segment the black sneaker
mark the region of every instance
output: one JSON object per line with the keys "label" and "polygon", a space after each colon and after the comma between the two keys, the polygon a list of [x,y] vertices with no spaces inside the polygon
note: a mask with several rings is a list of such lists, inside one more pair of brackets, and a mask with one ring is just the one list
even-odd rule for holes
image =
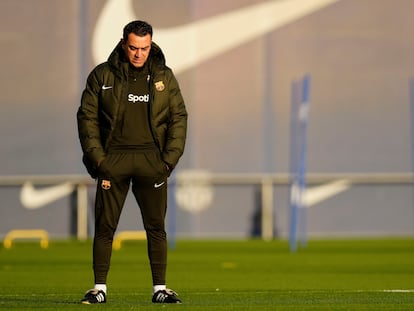
{"label": "black sneaker", "polygon": [[102,303],[106,303],[106,295],[104,291],[96,289],[91,289],[87,291],[84,297],[81,301],[82,304],[89,304]]}
{"label": "black sneaker", "polygon": [[173,303],[180,304],[182,303],[180,299],[177,297],[178,295],[177,293],[170,289],[165,289],[167,290],[160,290],[154,293],[152,298],[152,302],[155,303]]}

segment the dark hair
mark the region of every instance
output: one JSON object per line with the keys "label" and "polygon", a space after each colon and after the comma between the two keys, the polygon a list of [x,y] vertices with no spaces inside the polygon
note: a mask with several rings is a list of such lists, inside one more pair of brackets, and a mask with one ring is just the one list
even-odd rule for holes
{"label": "dark hair", "polygon": [[123,32],[123,37],[124,41],[128,41],[128,36],[130,33],[134,33],[135,35],[140,36],[142,37],[147,35],[148,33],[152,38],[153,31],[152,26],[148,23],[144,21],[138,20],[129,23],[124,27]]}

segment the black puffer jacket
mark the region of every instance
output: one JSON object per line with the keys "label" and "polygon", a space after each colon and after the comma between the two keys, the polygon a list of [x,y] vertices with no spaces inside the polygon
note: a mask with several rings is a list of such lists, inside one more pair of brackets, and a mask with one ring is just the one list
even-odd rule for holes
{"label": "black puffer jacket", "polygon": [[[81,103],[77,113],[78,129],[79,137],[84,156],[83,161],[89,173],[93,178],[97,177],[97,163],[104,159],[109,146],[114,128],[118,118],[122,113],[121,97],[127,95],[129,62],[125,59],[121,43],[119,43],[112,52],[107,61],[95,67],[88,77],[85,89],[82,94]],[[171,170],[175,167],[184,150],[187,125],[187,113],[178,83],[171,69],[166,66],[164,56],[161,50],[156,44],[152,43],[150,54],[147,60],[150,72],[150,124],[154,139],[161,152],[163,160]]]}

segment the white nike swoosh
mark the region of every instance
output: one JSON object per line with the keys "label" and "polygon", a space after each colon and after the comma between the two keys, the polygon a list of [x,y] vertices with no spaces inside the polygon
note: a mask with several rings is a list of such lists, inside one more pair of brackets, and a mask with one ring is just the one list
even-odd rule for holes
{"label": "white nike swoosh", "polygon": [[165,182],[160,182],[162,183],[156,183],[154,184],[154,188],[158,188],[162,186]]}
{"label": "white nike swoosh", "polygon": [[[338,180],[326,184],[305,189],[303,195],[302,202],[304,207],[311,207],[336,195],[347,190],[351,187],[351,183],[347,180]],[[295,201],[295,200],[299,201],[298,194],[298,188],[292,190],[292,194],[291,201]]]}
{"label": "white nike swoosh", "polygon": [[20,200],[23,206],[28,209],[35,209],[40,208],[61,198],[66,196],[74,191],[75,187],[74,185],[68,182],[57,185],[44,188],[40,189],[35,189],[31,182],[27,182],[23,184],[20,195]]}
{"label": "white nike swoosh", "polygon": [[[316,11],[340,0],[279,0],[277,1],[268,1],[189,23],[179,26],[163,29],[154,29],[154,41],[160,45],[167,56],[168,65],[177,73],[191,68],[206,60],[239,46],[251,40],[283,26],[306,15]],[[137,19],[133,14],[134,10],[131,0],[108,0],[101,13],[96,25],[92,40],[92,55],[96,65],[106,60],[113,47],[121,36],[121,32],[126,22]],[[179,42],[179,48],[176,47]]]}
{"label": "white nike swoosh", "polygon": [[103,85],[102,87],[102,91],[103,90],[111,89],[113,87],[111,86],[107,86]]}

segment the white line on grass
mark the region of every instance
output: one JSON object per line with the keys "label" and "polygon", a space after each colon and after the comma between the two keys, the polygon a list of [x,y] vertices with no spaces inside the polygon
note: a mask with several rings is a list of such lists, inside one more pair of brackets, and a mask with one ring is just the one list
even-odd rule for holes
{"label": "white line on grass", "polygon": [[414,289],[385,289],[383,290],[357,290],[357,292],[376,292],[393,293],[414,293]]}

